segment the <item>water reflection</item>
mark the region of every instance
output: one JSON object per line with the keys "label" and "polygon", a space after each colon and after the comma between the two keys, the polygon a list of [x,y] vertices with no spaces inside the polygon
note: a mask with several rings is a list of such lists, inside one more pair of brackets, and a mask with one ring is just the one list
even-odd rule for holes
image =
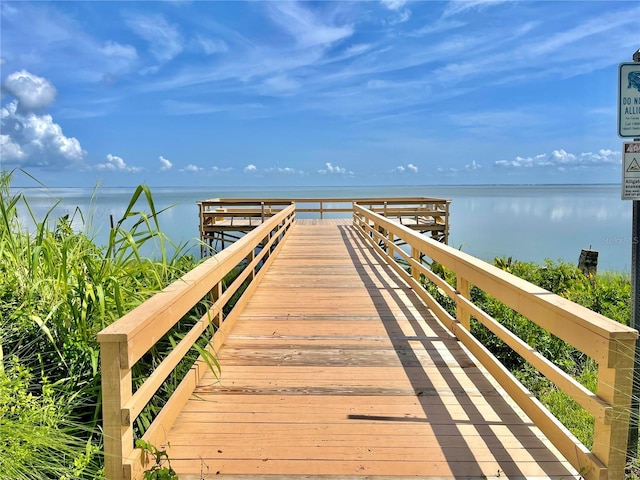
{"label": "water reflection", "polygon": [[631,203],[620,200],[620,187],[613,185],[600,186],[522,187],[517,190],[507,188],[513,196],[506,196],[503,190],[496,186],[493,193],[486,187],[476,187],[453,196],[451,223],[451,244],[488,261],[497,256],[512,256],[519,259],[539,262],[547,258],[554,260],[563,259],[577,264],[581,248],[592,248],[599,251],[599,269],[629,271],[630,266],[631,244],[623,239],[630,237],[631,225]]}
{"label": "water reflection", "polygon": [[[190,242],[192,253],[197,255],[198,219],[197,201],[217,197],[328,197],[373,197],[428,196],[452,199],[450,245],[491,262],[494,257],[508,256],[529,261],[555,260],[560,259],[576,263],[582,248],[592,248],[599,251],[599,269],[630,271],[631,203],[620,200],[620,187],[616,185],[572,186],[446,186],[307,188],[298,187],[271,189],[214,188],[208,189],[162,188],[152,189],[156,210],[171,207],[160,216],[160,227],[175,242]],[[98,190],[66,188],[62,189],[25,189],[29,204],[39,220],[59,200],[53,216],[68,215],[74,218],[73,226],[88,233],[100,243],[107,243],[111,215],[116,222],[124,213],[134,188],[103,188]],[[28,210],[20,206],[21,217],[28,219]],[[84,216],[84,224],[76,210],[77,206]],[[141,198],[139,208],[148,210]]]}

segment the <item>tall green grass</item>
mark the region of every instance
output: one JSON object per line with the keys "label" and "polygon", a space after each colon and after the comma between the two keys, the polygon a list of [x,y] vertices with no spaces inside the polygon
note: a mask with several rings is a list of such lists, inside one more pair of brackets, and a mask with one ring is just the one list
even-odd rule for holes
{"label": "tall green grass", "polygon": [[[186,244],[175,245],[161,232],[159,220],[160,211],[156,209],[149,188],[141,185],[135,190],[123,215],[110,230],[107,245],[96,245],[89,232],[75,232],[71,225],[85,222],[81,212],[76,211],[73,217],[52,218],[55,205],[41,218],[37,218],[24,195],[11,193],[12,173],[2,172],[0,176],[0,401],[0,479],[43,478],[99,478],[101,474],[100,389],[99,349],[96,333],[192,268],[195,260],[185,254]],[[157,259],[144,258],[143,251],[156,251]],[[27,211],[27,218],[20,218],[19,210]],[[146,370],[142,363],[137,370]],[[156,362],[152,355],[147,361]]]}

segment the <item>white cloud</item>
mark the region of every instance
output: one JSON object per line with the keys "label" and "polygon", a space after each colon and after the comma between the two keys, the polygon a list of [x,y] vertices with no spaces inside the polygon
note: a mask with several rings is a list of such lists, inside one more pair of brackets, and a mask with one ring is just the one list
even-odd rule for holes
{"label": "white cloud", "polygon": [[26,157],[26,153],[23,150],[20,145],[13,141],[9,135],[0,134],[0,157],[3,161],[11,163],[19,163]]}
{"label": "white cloud", "polygon": [[126,61],[133,61],[137,59],[137,52],[135,48],[129,45],[123,45],[113,41],[107,41],[98,49],[101,53],[107,57],[114,57],[119,58]]}
{"label": "white cloud", "polygon": [[203,168],[193,164],[188,164],[185,168],[180,171],[183,171],[190,172],[194,173],[203,171],[204,170]]}
{"label": "white cloud", "polygon": [[403,11],[399,12],[397,18],[390,23],[392,24],[396,24],[403,23],[409,20],[411,16],[411,11],[407,9],[403,10]]}
{"label": "white cloud", "polygon": [[18,103],[18,110],[26,112],[39,111],[44,109],[51,105],[54,101],[57,93],[55,87],[46,79],[23,70],[10,74],[3,83],[3,89],[17,99]]}
{"label": "white cloud", "polygon": [[121,157],[111,154],[107,154],[106,158],[108,162],[104,163],[95,165],[95,168],[99,170],[117,171],[124,172],[139,172],[143,170],[142,168],[127,165],[125,161]]}
{"label": "white cloud", "polygon": [[387,8],[391,10],[398,10],[404,6],[407,2],[407,0],[381,0],[381,4]]}
{"label": "white cloud", "polygon": [[275,173],[288,175],[295,174],[303,174],[304,172],[295,169],[290,167],[275,167],[267,170],[267,173]]}
{"label": "white cloud", "polygon": [[173,166],[172,162],[162,156],[160,156],[159,159],[161,166],[160,170],[163,171],[165,171],[170,170]]}
{"label": "white cloud", "polygon": [[212,169],[213,172],[218,173],[225,173],[230,172],[234,169],[231,167],[223,167],[213,166]]}
{"label": "white cloud", "polygon": [[65,136],[60,125],[55,123],[50,115],[38,115],[34,113],[23,113],[18,110],[18,102],[12,101],[0,110],[2,137],[0,143],[0,154],[4,163],[28,166],[50,166],[63,167],[81,164],[86,153],[76,138]]}
{"label": "white cloud", "polygon": [[371,50],[372,46],[370,44],[362,43],[360,44],[356,44],[349,47],[344,51],[344,55],[347,57],[357,56],[370,50]]}
{"label": "white cloud", "polygon": [[350,36],[354,33],[354,28],[350,25],[337,26],[328,24],[325,18],[321,18],[309,9],[304,8],[294,2],[268,2],[268,12],[272,21],[277,24],[291,35],[300,47],[311,47],[332,44]]}
{"label": "white cloud", "polygon": [[251,163],[244,168],[244,172],[247,173],[254,173],[257,171],[257,167]]}
{"label": "white cloud", "polygon": [[318,170],[318,173],[325,175],[328,174],[338,174],[347,175],[345,174],[353,175],[353,171],[347,171],[347,169],[343,167],[336,166],[329,162],[325,163],[326,168]]}
{"label": "white cloud", "polygon": [[210,55],[218,53],[223,53],[228,51],[228,45],[223,40],[206,38],[207,37],[199,36],[194,39],[195,45],[200,49],[207,55]]}
{"label": "white cloud", "polygon": [[443,17],[451,16],[474,9],[482,9],[487,7],[499,5],[506,2],[512,1],[514,0],[450,0],[443,14]]}
{"label": "white cloud", "polygon": [[518,156],[513,160],[503,160],[495,161],[494,165],[498,167],[519,168],[546,167],[555,167],[559,169],[563,169],[569,167],[573,168],[602,166],[609,165],[619,165],[621,162],[621,153],[607,149],[602,149],[595,153],[591,152],[586,152],[578,154],[570,153],[562,149],[552,151],[550,154],[539,154],[532,157],[524,157]]}
{"label": "white cloud", "polygon": [[137,15],[126,17],[125,22],[135,33],[148,42],[150,52],[155,56],[157,60],[163,63],[169,61],[183,51],[183,40],[181,34],[175,26],[168,23],[166,19],[161,15],[151,15],[147,16]]}
{"label": "white cloud", "polygon": [[438,20],[438,21],[430,23],[419,29],[412,31],[407,34],[410,37],[419,37],[431,34],[446,32],[452,30],[465,26],[464,22],[456,20]]}
{"label": "white cloud", "polygon": [[411,163],[405,166],[401,165],[400,165],[391,170],[390,172],[395,173],[417,173],[418,171],[418,167]]}
{"label": "white cloud", "polygon": [[407,0],[381,0],[382,5],[388,9],[394,12],[395,17],[388,21],[384,21],[382,22],[391,25],[395,25],[403,23],[409,20],[411,16],[411,10],[408,8],[402,8],[407,4]]}
{"label": "white cloud", "polygon": [[467,164],[465,167],[465,169],[469,171],[473,171],[478,169],[481,168],[481,165],[479,164],[474,160],[472,160],[471,164]]}

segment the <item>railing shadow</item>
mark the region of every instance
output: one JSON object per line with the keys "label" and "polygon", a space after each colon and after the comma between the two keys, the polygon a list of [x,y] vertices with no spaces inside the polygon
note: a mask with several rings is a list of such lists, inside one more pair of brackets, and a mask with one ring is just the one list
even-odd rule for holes
{"label": "railing shadow", "polygon": [[[457,477],[470,476],[469,464],[474,463],[472,475],[483,476],[489,474],[499,475],[503,472],[510,477],[526,477],[517,461],[501,439],[498,430],[506,428],[511,436],[517,438],[521,446],[539,466],[542,476],[569,478],[574,478],[575,474],[562,465],[539,438],[534,424],[524,420],[503,395],[478,369],[469,355],[469,360],[456,363],[462,367],[464,384],[460,381],[460,373],[452,370],[452,361],[443,357],[435,342],[455,343],[461,354],[464,350],[451,334],[435,317],[421,300],[408,286],[400,290],[405,294],[401,298],[398,287],[407,285],[388,264],[365,244],[357,231],[352,226],[339,226],[346,247],[359,274],[383,323],[401,363],[444,454],[453,475]],[[474,448],[465,436],[465,432],[470,430],[469,426],[475,430],[488,450],[499,467],[498,472],[485,472],[475,455]],[[437,370],[437,374],[446,384],[452,400],[450,404],[446,402],[432,379],[424,368],[415,367],[421,363],[413,345],[417,342],[428,353]],[[409,323],[415,335],[400,334],[404,331],[389,304],[400,307],[403,316]],[[479,394],[489,401],[492,412],[490,419],[478,406],[478,397],[471,394]],[[452,415],[450,408],[454,405],[462,409],[463,415]],[[378,293],[386,290],[389,300]],[[382,421],[392,421],[387,418],[372,419]],[[422,419],[409,419],[415,421],[426,421]]]}

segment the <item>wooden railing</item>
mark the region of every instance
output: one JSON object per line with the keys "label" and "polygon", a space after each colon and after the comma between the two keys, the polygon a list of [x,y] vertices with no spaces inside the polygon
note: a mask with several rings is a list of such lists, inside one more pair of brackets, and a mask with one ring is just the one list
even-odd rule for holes
{"label": "wooden railing", "polygon": [[303,197],[290,199],[276,198],[257,199],[243,198],[217,198],[198,202],[202,214],[208,214],[224,208],[229,209],[247,207],[256,215],[277,211],[293,203],[297,203],[297,213],[317,213],[322,220],[327,213],[348,213],[351,217],[352,205],[355,202],[377,212],[383,212],[388,209],[390,213],[396,206],[398,211],[402,211],[402,207],[407,208],[415,206],[423,208],[425,212],[429,211],[438,218],[444,217],[451,201],[447,199],[428,197],[361,198],[345,198],[341,197],[333,198]]}
{"label": "wooden railing", "polygon": [[[622,479],[624,475],[635,344],[638,332],[585,308],[560,297],[467,254],[427,238],[358,205],[354,205],[354,224],[372,245],[422,298],[438,317],[475,356],[554,444],[567,460],[587,479]],[[592,452],[580,443],[470,332],[471,316],[484,325],[594,417],[595,427]],[[479,288],[598,362],[598,386],[595,395],[470,301],[470,285]],[[455,319],[420,284],[422,278],[432,282],[456,303]],[[423,264],[423,257],[428,257],[456,274],[457,287],[453,288]],[[410,254],[396,244],[399,237],[410,247]],[[408,273],[402,262],[409,266]]]}
{"label": "wooden railing", "polygon": [[[145,461],[139,449],[134,449],[133,425],[139,414],[170,374],[213,322],[217,330],[212,339],[207,339],[209,352],[215,352],[234,323],[260,279],[281,247],[295,218],[295,206],[289,205],[233,245],[212,257],[98,334],[101,350],[105,472],[108,479],[141,479]],[[184,316],[203,300],[208,300],[208,312],[199,320],[134,393],[132,386],[132,367],[147,352]],[[164,436],[169,430],[187,399],[192,393],[197,381],[208,367],[201,357],[191,368],[142,438],[154,445],[164,444]],[[223,308],[241,287],[247,288],[224,319]],[[228,273],[241,269],[241,274],[225,289],[222,282]]]}
{"label": "wooden railing", "polygon": [[433,231],[433,236],[448,244],[449,224],[449,206],[452,200],[430,197],[396,197],[392,198],[301,198],[281,199],[218,198],[198,202],[199,210],[201,240],[205,242],[216,231],[248,231],[289,205],[296,204],[296,212],[301,216],[310,214],[323,219],[327,216],[341,216],[350,219],[354,201],[382,215],[406,224],[418,231]]}

